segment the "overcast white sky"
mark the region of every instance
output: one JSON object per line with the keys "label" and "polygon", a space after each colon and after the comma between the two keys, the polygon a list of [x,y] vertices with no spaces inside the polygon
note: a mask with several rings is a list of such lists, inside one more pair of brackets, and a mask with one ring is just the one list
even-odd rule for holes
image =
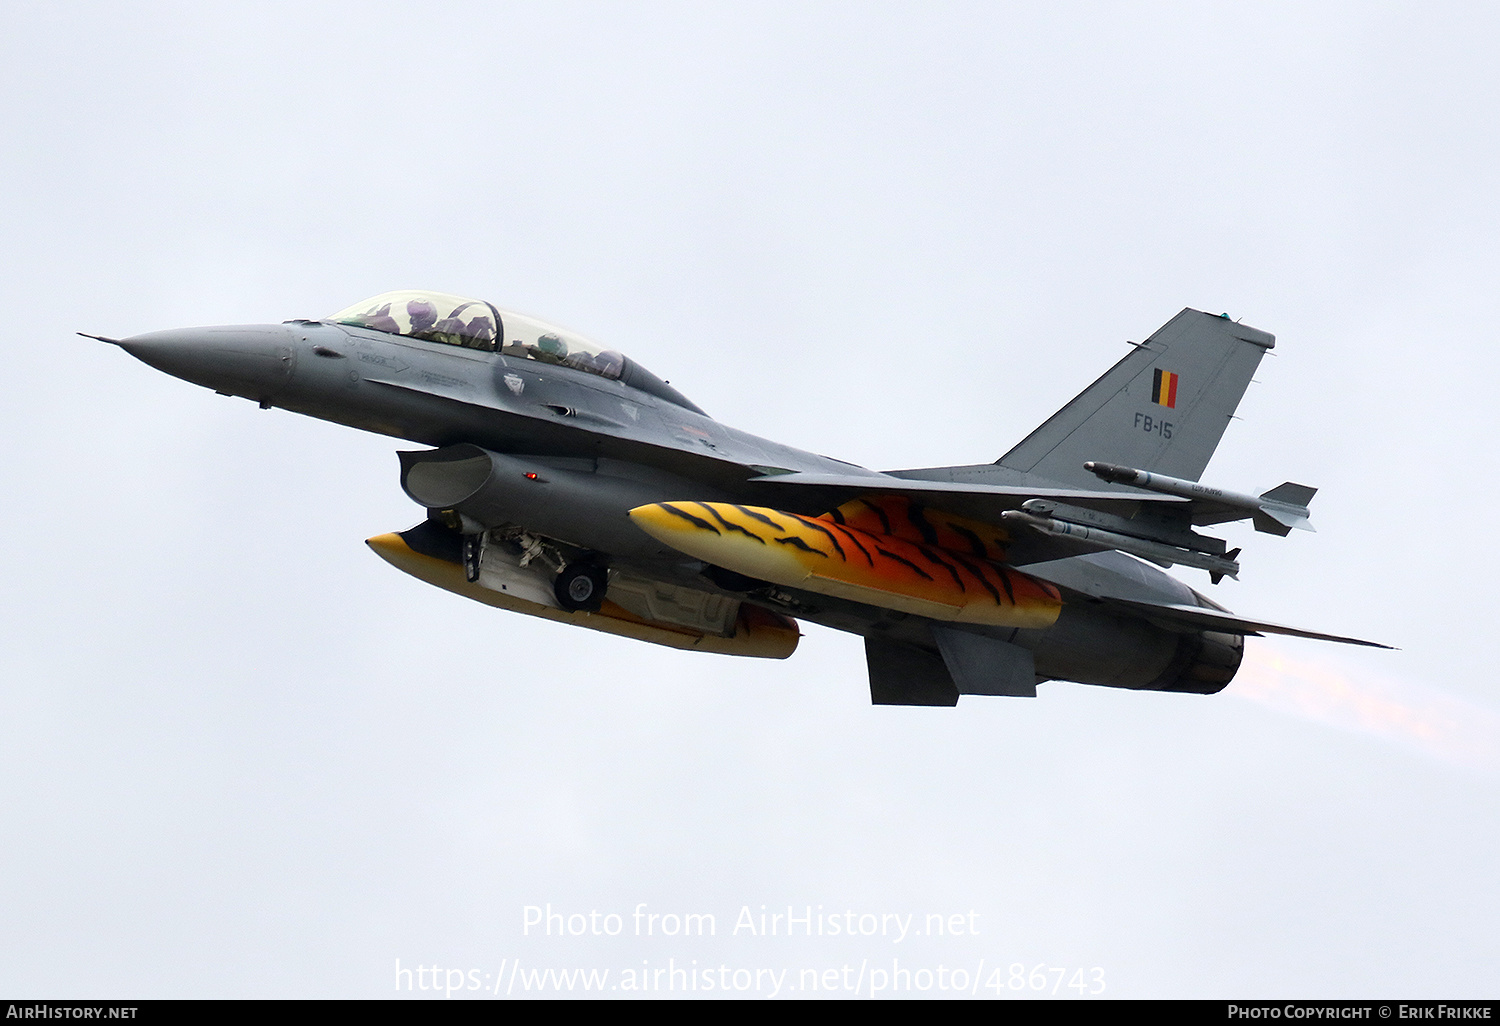
{"label": "overcast white sky", "polygon": [[[1500,276],[1500,75],[1493,57],[1500,19],[1489,4],[333,4],[12,4],[0,45],[0,349],[7,366],[0,619],[0,991],[17,996],[383,996],[397,993],[396,966],[463,969],[462,986],[521,969],[698,967],[789,970],[783,995],[809,970],[944,969],[1010,993],[1012,964],[1099,973],[1110,996],[1495,996],[1500,978],[1500,686],[1495,669],[1495,302]],[[406,286],[472,294],[570,326],[632,355],[728,424],[880,469],[992,460],[1183,306],[1226,312],[1279,336],[1206,478],[1248,492],[1291,480],[1317,485],[1315,533],[1279,539],[1229,527],[1246,566],[1240,583],[1182,577],[1242,614],[1391,642],[1398,653],[1252,638],[1240,680],[1212,699],[1046,684],[1038,701],[966,699],[954,710],[870,708],[859,639],[812,627],[792,660],[771,663],[678,653],[479,607],[395,573],[361,543],[421,517],[398,488],[394,441],[212,395],[76,335],[316,316]],[[742,906],[862,914],[974,913],[978,936],[762,937],[732,931]],[[624,915],[620,937],[524,935],[525,907]],[[638,907],[716,915],[714,938],[632,937]]]}

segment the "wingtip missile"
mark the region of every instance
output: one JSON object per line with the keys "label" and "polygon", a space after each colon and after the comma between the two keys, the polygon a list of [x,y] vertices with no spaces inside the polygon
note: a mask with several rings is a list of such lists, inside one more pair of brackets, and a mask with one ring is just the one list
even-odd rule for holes
{"label": "wingtip missile", "polygon": [[1244,511],[1244,515],[1225,519],[1252,518],[1256,531],[1284,536],[1293,528],[1313,532],[1308,505],[1318,489],[1288,481],[1258,496],[1230,491],[1183,479],[1103,462],[1090,461],[1084,463],[1084,468],[1103,480]]}
{"label": "wingtip missile", "polygon": [[1126,484],[1136,484],[1136,478],[1144,472],[1105,462],[1089,461],[1084,463],[1084,468],[1106,482]]}

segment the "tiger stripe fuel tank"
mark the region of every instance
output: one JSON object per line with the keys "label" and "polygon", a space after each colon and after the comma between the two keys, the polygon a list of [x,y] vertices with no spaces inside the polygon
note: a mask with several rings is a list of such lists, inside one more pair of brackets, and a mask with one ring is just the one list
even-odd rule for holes
{"label": "tiger stripe fuel tank", "polygon": [[831,517],[811,518],[767,508],[715,502],[675,501],[642,505],[630,511],[630,518],[653,538],[694,557],[753,578],[944,621],[1041,630],[1055,624],[1063,604],[1056,587],[985,559],[887,533],[875,533]]}

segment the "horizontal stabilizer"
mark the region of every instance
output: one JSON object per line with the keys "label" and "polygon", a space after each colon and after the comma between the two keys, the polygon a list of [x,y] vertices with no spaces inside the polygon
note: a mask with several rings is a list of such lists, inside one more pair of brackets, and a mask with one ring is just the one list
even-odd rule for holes
{"label": "horizontal stabilizer", "polygon": [[1225,611],[1182,604],[1156,604],[1110,597],[1106,599],[1108,603],[1129,608],[1149,618],[1178,626],[1234,634],[1258,636],[1268,634],[1282,635],[1387,649],[1394,646],[1348,637],[1334,635],[1237,617]]}

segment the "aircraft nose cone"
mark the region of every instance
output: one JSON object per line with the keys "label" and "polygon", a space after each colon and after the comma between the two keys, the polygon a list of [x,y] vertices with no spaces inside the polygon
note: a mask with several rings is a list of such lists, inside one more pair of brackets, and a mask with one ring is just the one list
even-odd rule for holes
{"label": "aircraft nose cone", "polygon": [[294,359],[291,333],[280,324],[177,329],[148,333],[121,340],[118,344],[129,353],[149,365],[172,375],[215,390],[258,400],[268,400],[290,377]]}

